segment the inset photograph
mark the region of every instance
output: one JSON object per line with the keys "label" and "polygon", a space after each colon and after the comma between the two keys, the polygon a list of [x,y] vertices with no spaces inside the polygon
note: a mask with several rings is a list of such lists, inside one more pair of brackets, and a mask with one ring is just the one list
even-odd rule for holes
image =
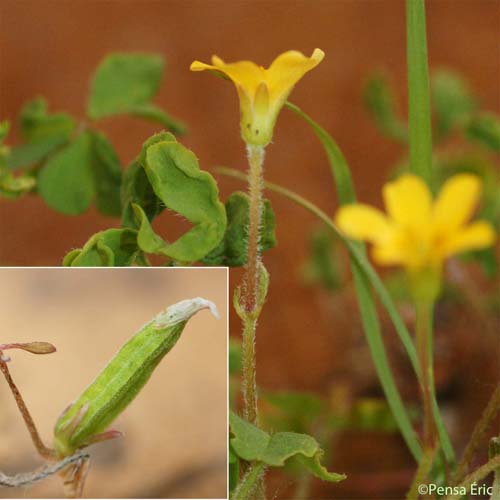
{"label": "inset photograph", "polygon": [[0,313],[3,319],[0,350],[0,498],[186,498],[207,499],[227,497],[227,331],[228,274],[225,268],[195,268],[65,269],[50,268],[0,269]]}

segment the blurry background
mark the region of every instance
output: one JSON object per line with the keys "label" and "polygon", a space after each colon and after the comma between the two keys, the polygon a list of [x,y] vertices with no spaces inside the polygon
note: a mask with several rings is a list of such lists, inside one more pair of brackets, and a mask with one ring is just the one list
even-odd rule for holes
{"label": "blurry background", "polygon": [[[165,80],[156,102],[187,123],[190,132],[180,140],[196,153],[204,170],[220,164],[246,170],[244,146],[239,137],[239,111],[234,86],[208,74],[189,73],[189,65],[195,58],[207,62],[213,53],[228,61],[250,59],[267,66],[276,55],[293,47],[309,55],[316,46],[326,51],[326,59],[297,85],[290,98],[331,133],[350,162],[360,200],[380,205],[380,187],[406,148],[382,137],[367,114],[360,96],[369,74],[381,68],[389,73],[402,116],[406,116],[406,79],[404,2],[400,0],[107,0],[2,0],[0,7],[0,117],[14,120],[23,102],[39,94],[47,98],[53,111],[65,110],[83,118],[90,75],[103,56],[112,51],[151,51],[163,54],[167,61]],[[303,286],[299,270],[310,251],[308,240],[315,222],[310,214],[269,192],[276,213],[278,247],[266,253],[265,262],[271,273],[271,290],[258,333],[258,381],[263,388],[275,390],[291,389],[311,391],[331,399],[339,409],[360,395],[380,398],[381,394],[364,341],[352,290],[348,287],[334,297],[323,290]],[[463,444],[499,373],[498,313],[479,318],[467,300],[442,307],[437,357],[442,387],[440,394],[455,441]],[[449,67],[463,75],[485,109],[499,113],[499,0],[426,0],[430,68]],[[58,264],[69,249],[80,246],[96,231],[119,223],[99,215],[93,210],[74,219],[55,213],[34,196],[13,202],[0,200],[0,263],[11,265]],[[396,432],[359,431],[343,434],[343,442],[332,442],[329,452],[336,470],[349,474],[350,480],[330,487],[316,485],[318,496],[400,498],[413,474],[413,463]],[[312,131],[285,109],[278,120],[273,144],[267,148],[266,179],[279,182],[314,201],[330,214],[338,205],[324,153]],[[121,117],[98,122],[117,148],[124,166],[136,156],[144,139],[159,129],[138,119]],[[403,392],[418,407],[419,395],[411,372],[403,360],[398,373]],[[269,492],[290,499],[292,482],[279,476]],[[223,198],[243,186],[239,182],[217,177]],[[169,235],[178,221],[165,214],[158,221]],[[405,360],[398,343],[394,341],[393,356]],[[233,315],[231,333],[239,335],[239,321]],[[241,272],[231,270],[231,284],[239,283]],[[389,339],[393,332],[387,323],[385,332]],[[407,308],[407,319],[411,326],[412,310]],[[452,149],[460,145],[453,141],[446,146]]]}
{"label": "blurry background", "polygon": [[[189,321],[179,341],[162,361],[140,394],[111,426],[125,435],[121,438],[94,445],[90,448],[91,466],[84,492],[85,497],[116,498],[226,498],[227,394],[226,358],[227,344],[227,272],[223,269],[116,269],[112,270],[22,269],[2,269],[0,273],[0,306],[2,321],[2,342],[49,341],[57,347],[57,353],[38,357],[18,350],[6,351],[12,359],[9,369],[25,400],[45,443],[51,447],[53,426],[63,409],[82,392],[124,343],[143,325],[168,306],[180,300],[201,296],[215,302],[222,316],[218,321],[207,311],[201,311]],[[42,464],[30,440],[11,394],[2,375],[0,382],[0,470],[10,474],[32,471]],[[62,497],[62,481],[56,476],[25,489],[0,489],[1,497]]]}

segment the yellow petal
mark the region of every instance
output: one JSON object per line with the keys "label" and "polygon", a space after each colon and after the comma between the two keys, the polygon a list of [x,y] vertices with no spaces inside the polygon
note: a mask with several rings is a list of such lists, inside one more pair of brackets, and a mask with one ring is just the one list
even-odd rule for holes
{"label": "yellow petal", "polygon": [[371,253],[373,259],[377,264],[390,266],[393,265],[407,265],[407,255],[396,245],[385,245],[381,246],[374,246]]}
{"label": "yellow petal", "polygon": [[495,242],[496,234],[491,224],[484,221],[477,221],[457,231],[449,238],[443,242],[443,245],[441,250],[444,258],[449,257],[449,256],[471,250],[476,250],[489,247]]}
{"label": "yellow petal", "polygon": [[370,206],[362,204],[343,205],[337,212],[335,219],[335,223],[344,234],[351,238],[373,242],[383,242],[391,228],[388,220],[382,212]]}
{"label": "yellow petal", "polygon": [[432,197],[430,191],[425,183],[421,178],[411,174],[404,174],[395,181],[386,184],[383,189],[383,196],[386,209],[389,215],[397,224],[411,229],[418,232],[426,233],[430,219],[432,203]]}
{"label": "yellow petal", "polygon": [[434,206],[434,224],[437,231],[449,233],[455,230],[464,224],[470,219],[479,200],[481,192],[481,185],[479,180],[476,176],[469,174],[460,174],[452,177],[446,181],[439,194]]}
{"label": "yellow petal", "polygon": [[319,64],[325,56],[324,52],[316,47],[310,58],[298,51],[288,51],[278,56],[267,70],[267,79],[270,91],[271,101],[284,103],[284,102],[295,84],[309,71]]}
{"label": "yellow petal", "polygon": [[265,69],[250,61],[241,61],[233,63],[224,63],[224,61],[216,56],[212,56],[212,65],[198,61],[194,61],[190,67],[191,71],[197,71],[210,70],[219,72],[226,76],[234,82],[236,86],[240,86],[253,98],[258,86],[266,78]]}

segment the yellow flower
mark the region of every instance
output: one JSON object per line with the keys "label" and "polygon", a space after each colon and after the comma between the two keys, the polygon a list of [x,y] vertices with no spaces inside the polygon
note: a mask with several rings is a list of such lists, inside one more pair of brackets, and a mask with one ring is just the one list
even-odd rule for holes
{"label": "yellow flower", "polygon": [[492,226],[483,220],[469,223],[480,197],[481,187],[478,177],[468,174],[457,174],[446,181],[435,201],[427,186],[421,178],[414,175],[407,174],[383,187],[383,197],[387,215],[370,206],[362,204],[346,205],[340,208],[335,217],[335,221],[341,231],[351,238],[368,241],[373,244],[372,254],[375,261],[382,265],[402,265],[411,272],[425,270],[430,270],[439,275],[444,260],[452,255],[466,251],[484,248],[490,246],[494,243],[496,236]]}
{"label": "yellow flower", "polygon": [[196,61],[192,63],[190,69],[194,71],[212,70],[231,80],[235,85],[239,96],[241,115],[241,131],[244,141],[248,144],[260,146],[265,146],[272,140],[273,130],[278,114],[295,84],[309,71],[319,64],[324,57],[324,51],[315,48],[310,58],[305,56],[299,51],[288,51],[279,55],[267,69],[250,61],[241,61],[233,63],[226,63],[216,56],[213,56],[211,65]]}

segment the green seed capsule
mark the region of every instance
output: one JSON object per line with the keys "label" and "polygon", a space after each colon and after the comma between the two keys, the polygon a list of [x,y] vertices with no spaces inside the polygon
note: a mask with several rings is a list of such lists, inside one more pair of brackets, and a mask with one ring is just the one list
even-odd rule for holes
{"label": "green seed capsule", "polygon": [[[56,423],[54,433],[54,447],[58,455],[62,457],[71,455],[77,450],[99,440],[99,436],[138,394],[164,356],[171,350],[178,340],[189,318],[202,309],[210,309],[214,316],[218,317],[217,309],[212,302],[199,297],[179,302],[169,307],[144,326],[126,343],[86,390],[81,395],[61,416]],[[113,437],[113,430],[102,438]]]}

